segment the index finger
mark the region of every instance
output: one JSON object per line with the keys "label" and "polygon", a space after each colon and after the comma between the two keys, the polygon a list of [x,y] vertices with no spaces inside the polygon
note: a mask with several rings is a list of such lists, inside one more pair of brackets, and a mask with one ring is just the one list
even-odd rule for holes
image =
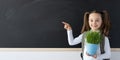
{"label": "index finger", "polygon": [[67,24],[69,24],[63,21],[62,23],[66,25]]}

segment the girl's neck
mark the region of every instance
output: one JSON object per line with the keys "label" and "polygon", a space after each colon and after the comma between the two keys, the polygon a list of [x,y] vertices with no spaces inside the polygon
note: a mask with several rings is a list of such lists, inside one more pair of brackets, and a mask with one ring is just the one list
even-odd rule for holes
{"label": "girl's neck", "polygon": [[98,30],[91,30],[93,29],[89,30],[95,32],[100,32],[99,28]]}

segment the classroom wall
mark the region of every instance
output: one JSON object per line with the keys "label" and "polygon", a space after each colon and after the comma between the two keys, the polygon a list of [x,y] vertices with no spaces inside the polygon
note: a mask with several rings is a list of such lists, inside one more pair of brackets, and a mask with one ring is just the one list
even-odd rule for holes
{"label": "classroom wall", "polygon": [[[82,49],[76,48],[72,49],[74,48],[0,48],[0,60],[81,60],[80,56],[81,50]],[[111,60],[119,60],[120,59],[119,55],[120,57],[120,49],[112,49],[112,56]]]}

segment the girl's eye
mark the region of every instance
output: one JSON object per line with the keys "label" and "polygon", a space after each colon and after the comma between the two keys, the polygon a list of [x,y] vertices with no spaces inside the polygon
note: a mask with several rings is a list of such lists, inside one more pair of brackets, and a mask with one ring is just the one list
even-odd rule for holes
{"label": "girl's eye", "polygon": [[93,20],[91,20],[89,21],[93,22]]}
{"label": "girl's eye", "polygon": [[99,22],[99,20],[96,20],[96,22]]}

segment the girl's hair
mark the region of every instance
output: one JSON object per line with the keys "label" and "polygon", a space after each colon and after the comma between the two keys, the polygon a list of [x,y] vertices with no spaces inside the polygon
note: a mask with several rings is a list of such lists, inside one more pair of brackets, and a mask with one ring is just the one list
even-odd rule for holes
{"label": "girl's hair", "polygon": [[96,13],[100,14],[102,19],[102,23],[100,29],[101,33],[105,35],[106,36],[108,36],[111,23],[110,25],[110,18],[107,11],[106,10],[102,11],[97,11],[96,10],[89,12],[85,12],[84,16],[84,20],[81,32],[82,33],[91,29],[90,28],[88,21],[89,21],[89,15],[92,13]]}

